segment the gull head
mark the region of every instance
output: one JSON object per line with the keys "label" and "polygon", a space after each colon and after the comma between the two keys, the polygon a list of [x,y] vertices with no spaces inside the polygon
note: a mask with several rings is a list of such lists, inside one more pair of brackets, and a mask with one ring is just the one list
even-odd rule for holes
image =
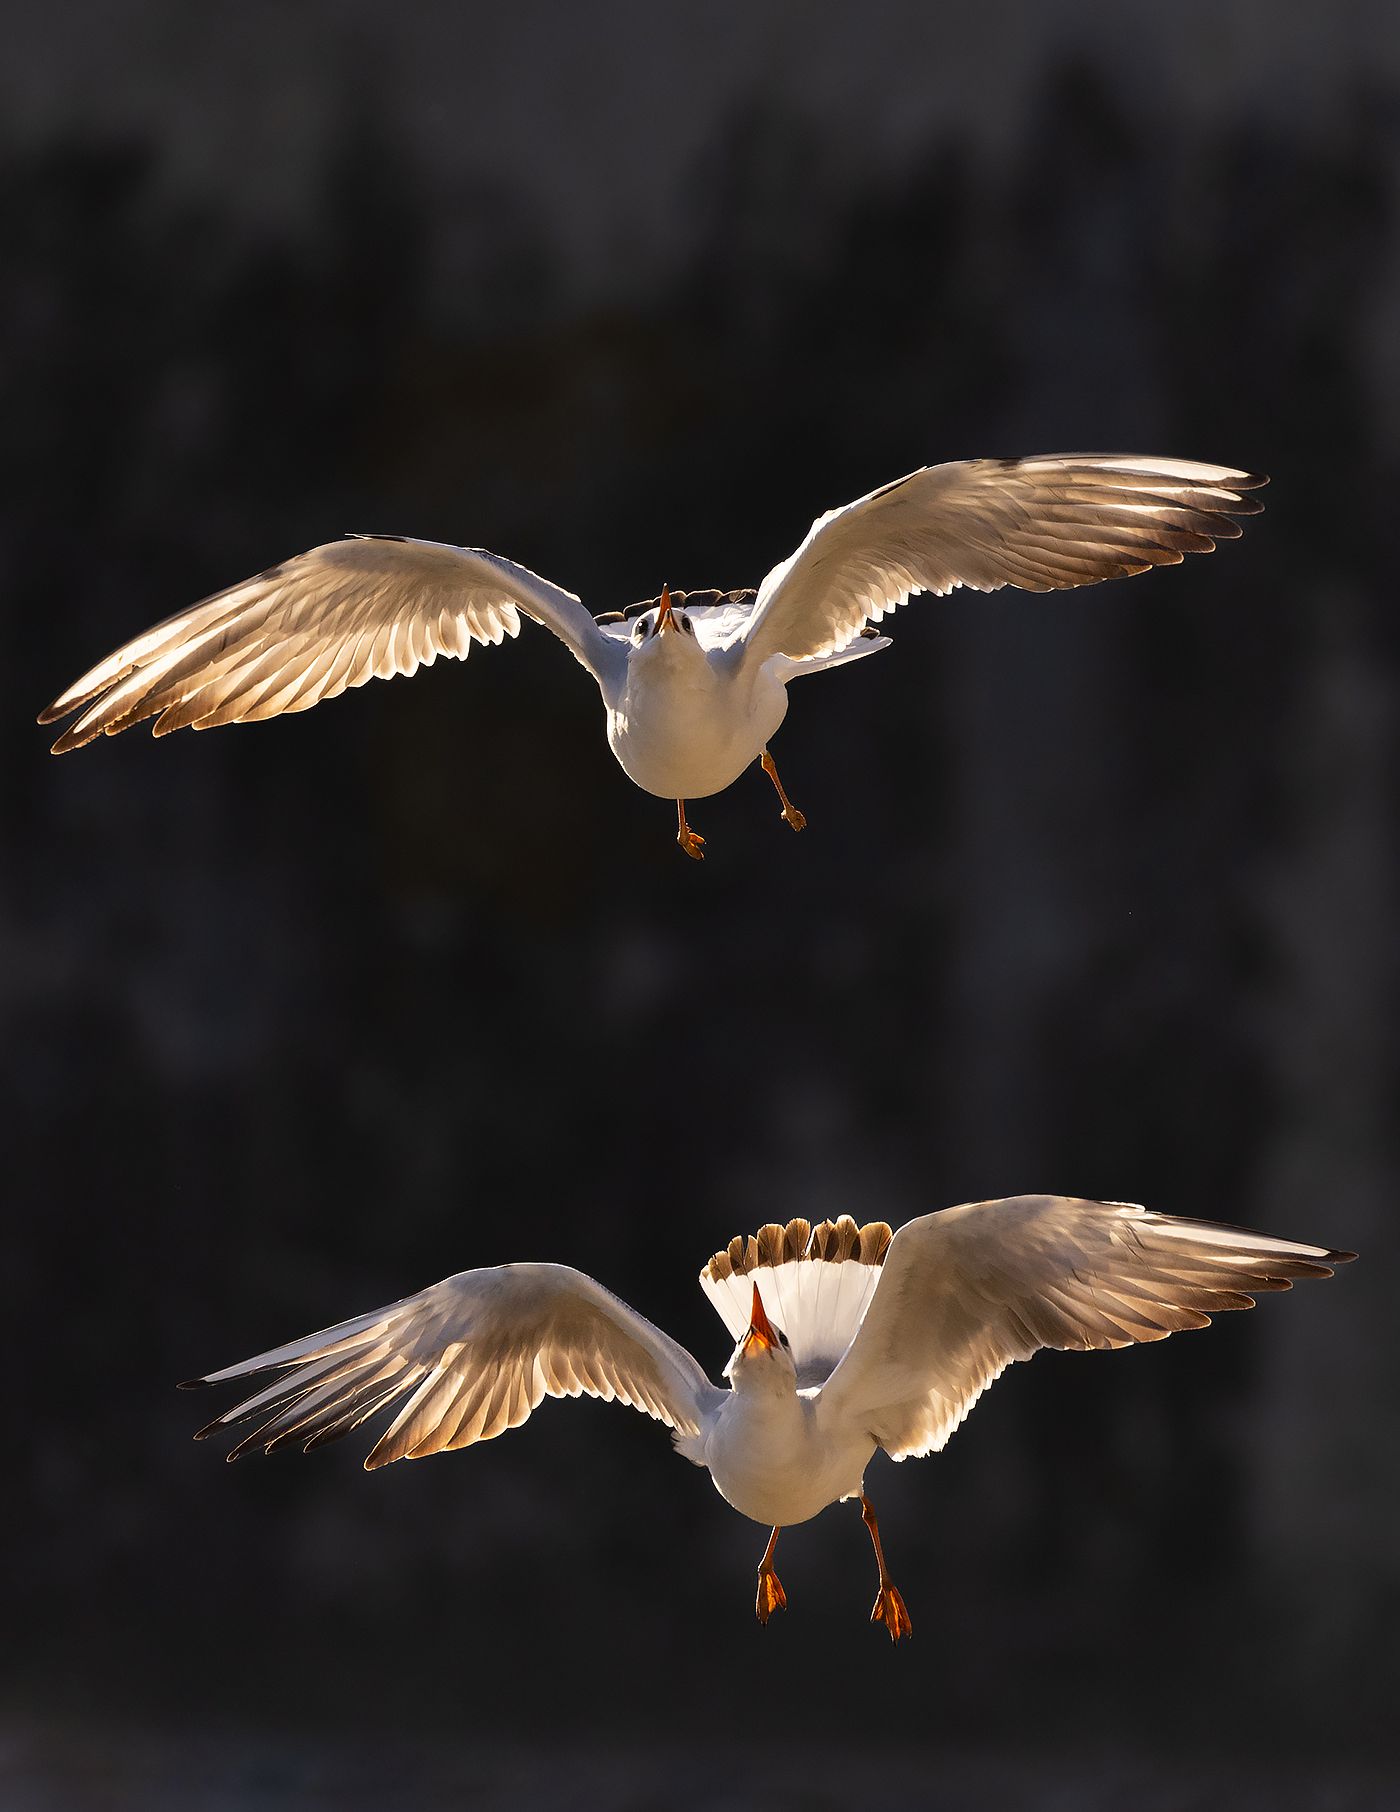
{"label": "gull head", "polygon": [[685,612],[673,604],[668,585],[663,585],[657,607],[637,617],[632,632],[629,653],[633,660],[640,658],[648,663],[679,665],[703,655],[696,640],[693,624]]}
{"label": "gull head", "polygon": [[775,1395],[789,1395],[796,1389],[796,1369],[787,1336],[772,1325],[766,1314],[758,1286],[754,1284],[750,1326],[737,1345],[725,1372],[735,1390],[756,1390]]}

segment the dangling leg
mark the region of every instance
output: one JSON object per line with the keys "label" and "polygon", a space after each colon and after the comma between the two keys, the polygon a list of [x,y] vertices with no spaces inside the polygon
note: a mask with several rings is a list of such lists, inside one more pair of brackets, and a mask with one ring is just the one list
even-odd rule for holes
{"label": "dangling leg", "polygon": [[912,1635],[912,1624],[902,1597],[891,1581],[887,1570],[875,1514],[869,1501],[862,1492],[860,1499],[862,1518],[870,1534],[879,1570],[879,1592],[871,1616],[872,1623],[883,1623],[889,1632],[892,1641],[897,1641],[902,1635]]}
{"label": "dangling leg", "polygon": [[772,782],[782,802],[781,817],[798,833],[806,827],[806,816],[792,805],[785,792],[772,757],[766,746],[761,753],[761,766]]}
{"label": "dangling leg", "polygon": [[756,1603],[756,1615],[761,1624],[765,1624],[774,1610],[786,1608],[786,1595],[772,1566],[772,1559],[780,1530],[775,1526],[758,1569],[758,1583]]}
{"label": "dangling leg", "polygon": [[683,852],[697,861],[704,861],[703,848],[705,839],[693,831],[688,825],[685,814],[685,802],[677,799],[678,827],[677,841]]}

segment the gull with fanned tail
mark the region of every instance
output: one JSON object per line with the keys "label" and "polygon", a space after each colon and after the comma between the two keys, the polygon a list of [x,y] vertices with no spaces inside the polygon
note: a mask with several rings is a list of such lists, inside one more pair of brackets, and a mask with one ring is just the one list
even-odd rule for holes
{"label": "gull with fanned tail", "polygon": [[1353,1254],[1116,1203],[1040,1195],[974,1203],[917,1218],[893,1235],[885,1223],[791,1221],[733,1241],[703,1268],[699,1281],[736,1343],[725,1373],[730,1388],[717,1388],[689,1352],[586,1274],[559,1264],[515,1263],[464,1272],[405,1299],[193,1381],[211,1385],[271,1372],[272,1380],[200,1431],[200,1438],[252,1420],[228,1458],[257,1448],[320,1447],[380,1414],[391,1418],[364,1463],[368,1469],[487,1441],[524,1422],[545,1397],[589,1395],[628,1403],[670,1427],[678,1452],[710,1473],[717,1490],[738,1511],[772,1530],[759,1570],[756,1612],[762,1623],[787,1602],[772,1562],[780,1528],[809,1520],[833,1502],[857,1499],[873,1545],[880,1583],[871,1616],[896,1640],[912,1631],[908,1611],[890,1576],[863,1474],[877,1450],[899,1460],[940,1450],[985,1389],[1012,1363],[1045,1348],[1094,1351],[1159,1340],[1305,1278],[1324,1278]]}

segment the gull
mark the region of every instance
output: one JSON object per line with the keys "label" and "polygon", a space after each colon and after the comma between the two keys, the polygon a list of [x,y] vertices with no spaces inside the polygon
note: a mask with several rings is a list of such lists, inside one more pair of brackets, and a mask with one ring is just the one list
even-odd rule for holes
{"label": "gull", "polygon": [[1136,1205],[1032,1194],[953,1207],[911,1221],[894,1234],[885,1222],[791,1220],[733,1240],[700,1271],[701,1286],[736,1343],[719,1389],[687,1350],[585,1273],[560,1264],[516,1263],[466,1271],[402,1300],[192,1381],[187,1388],[274,1373],[272,1381],[198,1431],[197,1439],[255,1420],[227,1457],[294,1444],[309,1452],[387,1411],[393,1416],[364,1461],[366,1470],[470,1446],[521,1425],[544,1398],[586,1395],[628,1403],[670,1427],[677,1452],[708,1471],[722,1498],[772,1532],[758,1568],[756,1613],[761,1624],[788,1602],[772,1563],[780,1529],[807,1521],[836,1501],[857,1500],[875,1552],[879,1586],[871,1617],[896,1641],[913,1627],[890,1576],[863,1473],[878,1449],[897,1461],[940,1451],[985,1389],[1012,1363],[1045,1348],[1094,1351],[1159,1340],[1305,1278],[1323,1278],[1354,1254],[1150,1211]]}
{"label": "gull", "polygon": [[1067,589],[1174,563],[1242,533],[1234,518],[1263,508],[1248,493],[1268,480],[1230,467],[1151,456],[1060,455],[1019,459],[975,459],[925,467],[817,518],[797,550],[770,571],[756,591],[671,592],[625,611],[593,617],[574,594],[484,549],[386,535],[354,536],[316,547],[187,609],[130,640],[75,681],[39,716],[44,725],[76,713],[52,747],[59,754],[153,717],[155,736],[299,712],[376,677],[398,676],[518,634],[522,616],[549,629],[594,677],[606,711],[609,747],[629,778],[648,793],[676,801],[678,846],[699,861],[705,841],[688,824],[685,802],[724,791],[757,759],[779,795],[782,819],[799,832],[807,822],[785,792],[768,747],[786,714],[789,682],[883,650],[891,641],[872,627],[918,592]]}

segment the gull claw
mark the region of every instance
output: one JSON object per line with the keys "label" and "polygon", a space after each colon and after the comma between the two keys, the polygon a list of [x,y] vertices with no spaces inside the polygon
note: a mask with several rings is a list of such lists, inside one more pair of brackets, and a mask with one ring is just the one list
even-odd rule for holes
{"label": "gull claw", "polygon": [[787,1604],[786,1594],[775,1572],[770,1568],[759,1570],[755,1611],[760,1624],[766,1624],[773,1611],[785,1609]]}
{"label": "gull claw", "polygon": [[703,848],[706,839],[688,828],[682,833],[678,833],[677,840],[679,846],[686,855],[697,861],[704,861]]}
{"label": "gull claw", "polygon": [[912,1623],[901,1595],[891,1582],[886,1581],[881,1584],[870,1618],[871,1623],[882,1623],[888,1631],[892,1642],[897,1642],[901,1636],[912,1636]]}
{"label": "gull claw", "polygon": [[800,832],[806,828],[807,822],[805,815],[795,807],[788,805],[781,812],[782,819],[790,825],[794,832]]}

